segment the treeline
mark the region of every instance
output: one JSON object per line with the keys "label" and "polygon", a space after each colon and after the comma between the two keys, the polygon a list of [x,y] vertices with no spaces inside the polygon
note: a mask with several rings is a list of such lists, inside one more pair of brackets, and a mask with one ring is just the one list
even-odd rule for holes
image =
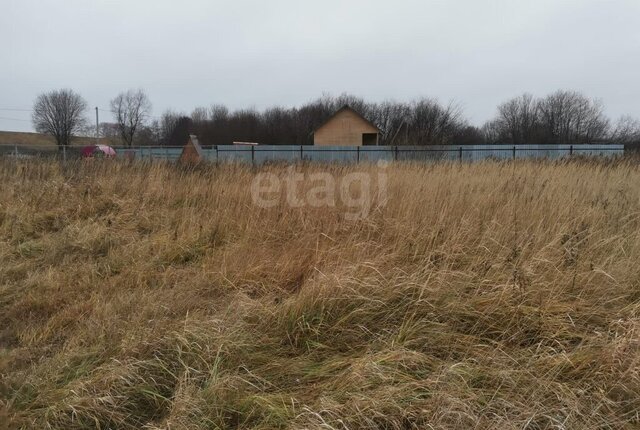
{"label": "treeline", "polygon": [[[284,144],[304,145],[313,143],[313,131],[344,105],[348,105],[379,126],[382,131],[380,143],[386,145],[476,143],[482,139],[481,131],[468,123],[458,105],[452,104],[444,105],[433,99],[424,98],[410,103],[391,102],[372,103],[351,95],[342,95],[338,97],[325,96],[299,107],[291,108],[273,107],[260,111],[253,109],[244,109],[233,111],[222,105],[214,105],[208,108],[198,107],[189,115],[168,111],[139,131],[138,145],[182,145],[189,133],[197,135],[203,145],[228,144],[235,142],[254,142],[273,145]],[[117,136],[116,124],[105,124],[105,135]]]}
{"label": "treeline", "polygon": [[349,105],[382,129],[380,145],[483,144],[537,144],[640,143],[640,121],[625,116],[614,123],[606,116],[601,102],[574,91],[558,91],[540,99],[526,93],[498,106],[496,117],[481,127],[472,126],[456,103],[443,104],[434,99],[424,98],[411,102],[384,101],[380,103],[368,102],[361,98],[350,95],[342,95],[337,97],[325,96],[299,107],[290,108],[274,107],[260,111],[253,109],[230,110],[222,105],[196,108],[190,115],[168,111],[141,130],[138,144],[159,145],[182,145],[189,133],[197,135],[204,145],[227,144],[240,141],[264,144],[312,144],[314,130],[342,106]]}
{"label": "treeline", "polygon": [[[151,104],[145,92],[139,89],[120,93],[110,102],[114,123],[101,123],[100,136],[119,139],[125,145],[155,145],[184,146],[189,134],[196,134],[203,145],[228,144],[235,142],[252,142],[275,145],[281,144],[304,145],[313,143],[313,131],[344,105],[349,105],[381,129],[380,145],[540,144],[633,143],[640,144],[640,120],[624,117],[614,122],[606,116],[601,102],[574,91],[558,91],[540,98],[527,94],[509,100],[498,106],[496,117],[481,127],[474,126],[466,119],[460,106],[454,103],[444,104],[435,99],[423,98],[410,102],[388,101],[377,103],[347,94],[336,97],[325,96],[296,108],[273,107],[260,111],[253,109],[230,110],[222,104],[196,108],[189,114],[166,111],[159,117],[151,117]],[[72,134],[87,130],[85,114],[88,105],[81,96],[68,89],[41,94],[34,104],[33,122],[36,130],[54,135],[59,145],[67,145]]]}
{"label": "treeline", "polygon": [[640,142],[640,122],[630,117],[623,117],[613,124],[605,114],[603,105],[600,101],[589,98],[577,92],[569,91],[558,91],[542,98],[537,98],[528,93],[501,104],[498,108],[497,117],[483,126],[482,133],[485,143],[534,144],[580,144],[605,142],[628,143]]}

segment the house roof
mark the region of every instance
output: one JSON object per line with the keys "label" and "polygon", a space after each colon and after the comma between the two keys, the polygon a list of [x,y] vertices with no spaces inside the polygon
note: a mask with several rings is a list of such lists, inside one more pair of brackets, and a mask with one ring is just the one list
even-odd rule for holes
{"label": "house roof", "polygon": [[340,113],[346,110],[350,110],[370,125],[375,128],[379,133],[383,131],[375,124],[366,118],[356,110],[352,108],[348,105],[345,105],[339,109],[320,125],[313,130],[312,134],[316,133],[319,129],[323,127],[332,120]]}

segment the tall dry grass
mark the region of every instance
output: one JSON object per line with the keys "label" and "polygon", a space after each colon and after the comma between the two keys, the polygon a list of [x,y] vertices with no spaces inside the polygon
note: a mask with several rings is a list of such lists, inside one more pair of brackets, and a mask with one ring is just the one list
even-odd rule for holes
{"label": "tall dry grass", "polygon": [[[572,429],[639,428],[640,419],[640,170],[635,163],[537,162],[389,166],[389,201],[385,207],[375,207],[366,219],[345,222],[342,208],[290,208],[284,202],[269,210],[252,205],[249,188],[256,171],[238,166],[209,166],[189,170],[167,165],[102,163],[62,165],[47,161],[0,161],[0,422],[10,428],[191,429],[253,428],[372,429],[446,428],[457,429]],[[298,166],[307,171],[327,170],[339,176],[357,169],[374,173],[376,167]],[[284,167],[265,167],[278,174]]]}

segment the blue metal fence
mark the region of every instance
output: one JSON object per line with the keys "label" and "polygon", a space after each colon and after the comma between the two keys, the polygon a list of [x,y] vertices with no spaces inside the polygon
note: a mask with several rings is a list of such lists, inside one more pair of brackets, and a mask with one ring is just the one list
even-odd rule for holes
{"label": "blue metal fence", "polygon": [[[574,155],[578,156],[605,157],[619,156],[624,154],[624,145],[612,144],[586,144],[582,145],[443,145],[423,146],[367,146],[355,147],[333,146],[269,145],[226,145],[204,146],[202,152],[205,160],[215,162],[240,162],[258,164],[269,162],[286,162],[290,163],[302,161],[345,163],[388,161],[465,161],[469,162],[490,159],[500,160],[530,158],[541,158],[556,159]],[[175,161],[180,158],[183,147],[115,147],[119,157],[146,160],[160,160]],[[71,158],[80,157],[80,148],[70,147],[62,151],[56,151],[54,147],[39,148],[31,145],[2,145],[0,149],[0,155],[24,157],[35,156],[53,156]]]}
{"label": "blue metal fence", "polygon": [[544,158],[555,159],[573,155],[607,157],[624,155],[624,145],[586,145],[522,145],[508,146],[504,145],[424,146],[367,146],[355,147],[333,146],[266,145],[254,146],[220,145],[204,149],[205,158],[210,161],[226,161],[249,162],[260,164],[270,161],[294,162],[299,161],[355,163],[359,162],[396,161],[478,161],[486,159],[497,159]]}

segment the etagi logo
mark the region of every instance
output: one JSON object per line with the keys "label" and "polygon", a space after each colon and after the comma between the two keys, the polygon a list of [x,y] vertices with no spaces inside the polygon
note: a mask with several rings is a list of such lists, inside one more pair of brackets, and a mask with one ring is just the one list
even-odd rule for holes
{"label": "etagi logo", "polygon": [[339,205],[345,209],[344,216],[346,220],[353,221],[366,218],[374,207],[383,207],[387,204],[388,178],[386,170],[389,163],[381,160],[375,169],[347,173],[343,175],[326,172],[319,172],[305,173],[297,171],[295,166],[288,167],[285,174],[280,176],[269,172],[263,172],[256,175],[251,184],[251,195],[253,203],[257,206],[263,208],[273,208],[284,202],[288,206],[294,208],[301,208],[307,206],[316,208],[323,207],[335,208]]}

